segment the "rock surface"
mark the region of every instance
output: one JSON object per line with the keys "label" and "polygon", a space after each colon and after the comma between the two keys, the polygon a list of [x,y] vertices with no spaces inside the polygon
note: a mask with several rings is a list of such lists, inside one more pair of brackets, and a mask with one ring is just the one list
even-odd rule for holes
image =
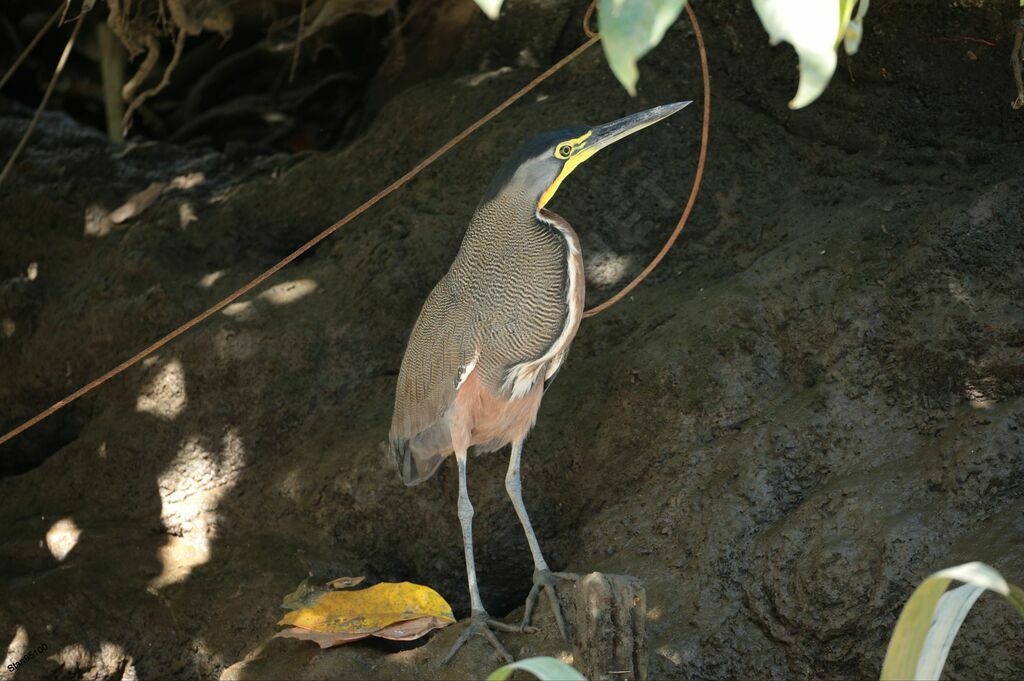
{"label": "rock surface", "polygon": [[[992,3],[884,4],[871,8],[861,54],[841,67],[822,100],[804,111],[785,109],[797,81],[790,49],[771,49],[751,9],[700,5],[715,86],[711,148],[704,187],[687,231],[663,265],[630,298],[583,325],[570,358],[547,396],[524,456],[524,497],[553,568],[637,575],[646,589],[651,678],[874,678],[901,604],[929,571],[969,560],[983,560],[1024,585],[1024,187],[1021,118],[1012,112],[1006,14]],[[15,652],[46,644],[54,657],[27,663],[17,678],[215,678],[239,660],[261,658],[268,677],[337,678],[343,669],[367,678],[421,678],[459,634],[453,626],[418,647],[360,643],[325,652],[306,642],[276,639],[256,653],[275,629],[280,599],[309,574],[429,583],[468,616],[454,473],[447,465],[431,483],[405,490],[381,456],[405,339],[426,293],[447,268],[483,187],[503,155],[530,134],[577,121],[597,123],[664,102],[701,98],[694,40],[684,20],[642,64],[639,97],[627,98],[595,49],[490,123],[413,181],[244,299],[0,451],[8,477],[0,481],[0,631]],[[491,29],[478,25],[448,74],[391,97],[353,145],[334,153],[240,159],[155,145],[120,151],[58,114],[47,115],[0,200],[0,428],[11,427],[108,369],[224,296],[363,201],[538,73],[541,67],[486,44]],[[644,266],[676,219],[691,183],[699,138],[699,110],[692,108],[593,159],[564,184],[553,205],[581,234],[594,304]],[[496,616],[513,612],[529,591],[532,561],[502,484],[504,455],[471,458],[469,471],[483,599]],[[1016,678],[1024,662],[1024,626],[1009,607],[987,596],[967,620],[947,665],[949,678]],[[203,183],[168,191],[139,216],[112,227],[98,219],[151,185],[198,172]],[[541,66],[581,41],[577,18],[555,8],[546,52],[530,46]],[[499,662],[483,641],[475,641],[441,678],[481,678]],[[562,643],[546,635],[505,638],[514,654],[560,653]],[[30,114],[7,107],[0,116],[0,150],[13,147]],[[957,39],[971,34],[997,39],[996,48]]]}

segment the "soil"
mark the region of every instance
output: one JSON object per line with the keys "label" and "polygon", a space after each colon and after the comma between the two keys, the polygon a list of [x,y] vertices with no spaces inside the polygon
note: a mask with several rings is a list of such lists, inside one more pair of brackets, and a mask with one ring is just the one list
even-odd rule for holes
{"label": "soil", "polygon": [[[872,3],[860,54],[844,59],[822,100],[796,113],[785,108],[798,80],[792,49],[771,47],[749,3],[696,6],[708,42],[713,88],[711,147],[703,189],[687,230],[661,267],[625,301],[583,324],[572,353],[547,395],[524,455],[523,491],[542,545],[554,569],[634,575],[646,586],[651,679],[876,678],[899,609],[920,580],[935,569],[979,559],[1024,585],[1024,178],[1020,172],[1024,119],[1009,107],[1014,91],[1007,57],[1016,2]],[[684,18],[642,63],[639,95],[632,99],[616,84],[596,47],[465,141],[435,165],[244,299],[0,450],[6,477],[0,480],[0,635],[26,651],[45,643],[52,658],[29,660],[15,678],[219,678],[299,678],[483,678],[499,661],[483,639],[472,640],[449,668],[435,666],[465,624],[453,626],[417,644],[357,643],[322,652],[309,642],[272,639],[282,600],[303,579],[354,575],[431,584],[468,617],[454,466],[446,464],[430,483],[406,489],[383,457],[397,371],[418,308],[459,247],[462,231],[499,160],[530,134],[581,121],[597,124],[656,104],[701,97],[694,38]],[[504,32],[477,17],[446,74],[391,93],[353,144],[337,151],[246,158],[153,144],[120,149],[60,113],[48,113],[0,197],[0,430],[11,428],[223,297],[367,198],[582,41],[579,7],[538,1],[511,4]],[[692,181],[699,140],[699,110],[694,106],[592,159],[566,182],[552,205],[582,236],[591,305],[609,296],[652,257],[677,218]],[[484,601],[494,615],[514,617],[530,587],[532,560],[503,486],[504,453],[469,461],[478,567]],[[1024,621],[991,594],[969,615],[946,666],[948,679],[1017,678],[1024,661]],[[116,225],[97,219],[152,184],[202,172],[201,184],[168,190],[139,216]],[[542,609],[540,635],[502,635],[515,656],[565,652]],[[0,150],[12,149],[32,112],[7,102],[0,111]],[[81,532],[62,561],[45,540],[67,518]]]}

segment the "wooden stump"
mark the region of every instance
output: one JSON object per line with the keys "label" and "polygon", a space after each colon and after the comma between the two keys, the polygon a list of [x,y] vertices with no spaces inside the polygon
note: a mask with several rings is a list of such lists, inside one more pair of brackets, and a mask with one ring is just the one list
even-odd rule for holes
{"label": "wooden stump", "polygon": [[647,681],[648,657],[646,630],[646,602],[645,591],[639,579],[630,576],[610,575],[595,572],[579,576],[572,594],[571,614],[567,612],[571,623],[571,634],[574,651],[574,665],[589,681]]}

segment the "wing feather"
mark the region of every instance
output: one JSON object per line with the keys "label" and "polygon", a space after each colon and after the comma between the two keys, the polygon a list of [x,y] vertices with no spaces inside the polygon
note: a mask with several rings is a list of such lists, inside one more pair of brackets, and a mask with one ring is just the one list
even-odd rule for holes
{"label": "wing feather", "polygon": [[454,401],[458,385],[475,359],[472,338],[472,306],[460,296],[449,277],[444,277],[437,285],[426,300],[411,334],[397,382],[395,405],[390,434],[390,450],[407,484],[414,484],[428,478],[452,448],[447,416]]}

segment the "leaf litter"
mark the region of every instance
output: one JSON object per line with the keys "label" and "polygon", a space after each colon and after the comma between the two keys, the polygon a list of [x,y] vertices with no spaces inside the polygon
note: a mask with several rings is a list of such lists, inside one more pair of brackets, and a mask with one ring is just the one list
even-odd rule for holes
{"label": "leaf litter", "polygon": [[373,636],[396,641],[409,641],[417,639],[432,631],[452,624],[455,620],[451,607],[437,592],[429,587],[408,582],[376,584],[364,589],[345,590],[363,583],[364,577],[343,577],[328,582],[325,586],[311,585],[308,578],[282,600],[282,607],[289,610],[277,624],[291,626],[280,631],[274,636],[314,641],[323,649]]}

